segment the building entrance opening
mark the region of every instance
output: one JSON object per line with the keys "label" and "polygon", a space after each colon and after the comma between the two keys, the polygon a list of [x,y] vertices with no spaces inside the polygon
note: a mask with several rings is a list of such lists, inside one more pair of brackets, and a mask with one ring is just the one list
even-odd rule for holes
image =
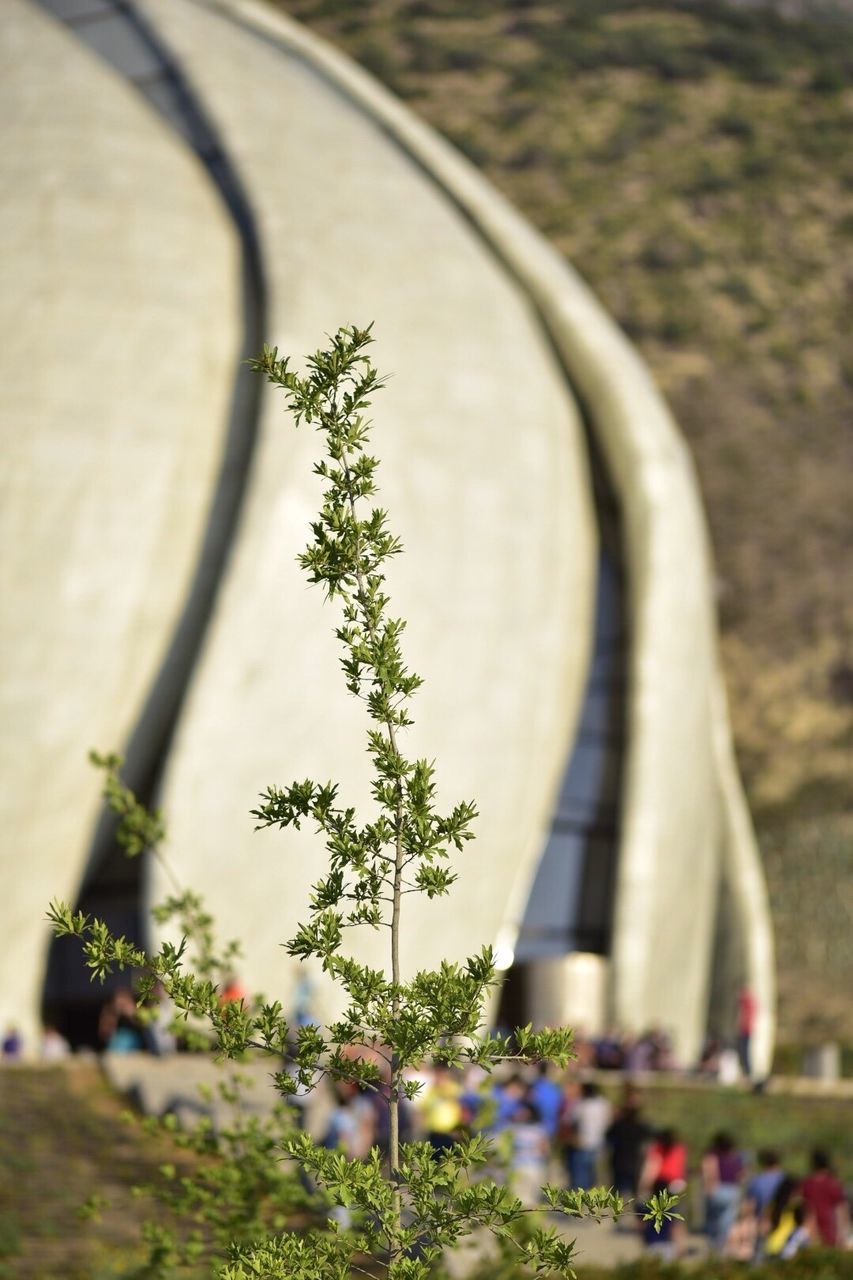
{"label": "building entrance opening", "polygon": [[[505,981],[499,1015],[501,1025],[516,1025],[531,1020],[542,1023],[592,1017],[595,1012],[582,1006],[592,990],[599,991],[600,1017],[605,1018],[606,960],[610,950],[620,823],[620,808],[625,740],[625,715],[628,639],[621,530],[618,508],[600,460],[593,455],[591,463],[599,539],[594,630],[591,659],[577,731],[557,799],[549,836],[535,877],[516,942],[513,966]],[[574,956],[583,969],[582,957],[604,959],[584,981],[560,964]],[[572,1001],[572,987],[586,987],[584,1001]]]}

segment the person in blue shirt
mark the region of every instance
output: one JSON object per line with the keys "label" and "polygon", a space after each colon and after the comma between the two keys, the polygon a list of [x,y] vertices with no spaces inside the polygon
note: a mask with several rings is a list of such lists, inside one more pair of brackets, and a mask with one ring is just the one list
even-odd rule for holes
{"label": "person in blue shirt", "polygon": [[760,1171],[752,1176],[746,1184],[746,1199],[751,1202],[756,1217],[760,1219],[770,1204],[784,1176],[778,1154],[773,1149],[763,1149],[758,1152],[757,1160]]}
{"label": "person in blue shirt", "polygon": [[562,1089],[548,1074],[549,1069],[547,1062],[540,1062],[537,1077],[529,1089],[529,1099],[536,1108],[542,1125],[550,1141],[554,1140],[557,1134],[563,1098]]}

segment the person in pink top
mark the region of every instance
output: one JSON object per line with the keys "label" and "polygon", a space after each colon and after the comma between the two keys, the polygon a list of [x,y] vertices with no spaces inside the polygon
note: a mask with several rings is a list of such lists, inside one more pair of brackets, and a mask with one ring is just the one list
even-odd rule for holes
{"label": "person in pink top", "polygon": [[849,1220],[849,1214],[845,1192],[841,1182],[832,1170],[829,1158],[823,1150],[815,1150],[812,1154],[812,1170],[802,1183],[800,1191],[810,1222],[812,1233],[818,1241],[827,1246],[834,1247],[845,1243]]}

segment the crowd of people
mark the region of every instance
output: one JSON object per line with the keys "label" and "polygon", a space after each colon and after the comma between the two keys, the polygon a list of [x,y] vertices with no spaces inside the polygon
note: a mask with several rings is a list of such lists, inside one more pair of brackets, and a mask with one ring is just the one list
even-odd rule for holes
{"label": "crowd of people", "polygon": [[[545,1063],[515,1073],[490,1075],[474,1065],[462,1072],[437,1063],[410,1074],[419,1086],[414,1102],[402,1104],[401,1137],[425,1139],[437,1154],[465,1135],[480,1131],[495,1140],[495,1176],[505,1177],[528,1208],[539,1206],[542,1184],[557,1182],[575,1188],[609,1185],[631,1203],[625,1220],[654,1251],[676,1258],[687,1250],[686,1224],[668,1220],[659,1233],[642,1219],[645,1202],[657,1192],[689,1193],[686,1202],[694,1217],[699,1197],[702,1203],[702,1223],[711,1252],[745,1261],[770,1257],[789,1258],[809,1243],[845,1248],[850,1228],[848,1197],[824,1150],[814,1150],[808,1176],[794,1178],[774,1150],[760,1150],[753,1160],[727,1133],[719,1133],[689,1162],[687,1146],[673,1129],[654,1126],[645,1118],[637,1086],[627,1082],[619,1106],[611,1103],[591,1075],[613,1070],[629,1078],[651,1072],[679,1070],[669,1037],[658,1029],[636,1037],[609,1032],[596,1039],[576,1036],[574,1069],[558,1077]],[[99,1045],[108,1052],[145,1051],[163,1056],[181,1048],[171,1028],[172,1012],[162,988],[156,988],[142,1019],[130,988],[118,988],[107,997],[98,1022]],[[324,1142],[355,1159],[366,1158],[372,1147],[387,1148],[389,1133],[387,1095],[343,1079],[335,1085]],[[42,1058],[56,1061],[71,1050],[54,1028],[45,1029]],[[709,1043],[697,1071],[722,1080],[721,1046]],[[1,1041],[3,1058],[13,1060],[21,1055],[21,1039],[11,1027]],[[222,1001],[246,999],[244,989],[234,977],[219,995]],[[748,1035],[732,1052],[748,1072]],[[309,1098],[300,1092],[294,1103],[306,1109]]]}
{"label": "crowd of people", "polygon": [[[611,1104],[596,1082],[573,1075],[559,1080],[543,1064],[535,1071],[494,1078],[473,1067],[462,1073],[438,1064],[412,1074],[421,1086],[415,1101],[404,1110],[403,1136],[426,1139],[437,1154],[468,1133],[483,1132],[494,1138],[500,1160],[494,1172],[509,1179],[514,1191],[530,1209],[538,1206],[542,1184],[558,1181],[569,1187],[611,1186],[631,1203],[625,1221],[642,1235],[648,1248],[670,1257],[682,1256],[687,1250],[687,1226],[674,1219],[658,1233],[643,1221],[644,1203],[656,1192],[686,1193],[691,1169],[701,1190],[703,1223],[711,1252],[745,1261],[774,1257],[790,1258],[809,1243],[842,1248],[848,1244],[849,1217],[846,1193],[825,1152],[813,1151],[811,1172],[804,1178],[791,1177],[774,1151],[762,1149],[753,1161],[726,1133],[718,1133],[691,1165],[686,1144],[672,1128],[657,1128],[645,1120],[637,1087],[626,1084],[619,1106]],[[347,1081],[339,1083],[324,1142],[354,1158],[364,1158],[373,1146],[387,1143],[387,1109],[382,1098]]]}
{"label": "crowd of people", "polygon": [[[698,1062],[688,1065],[679,1062],[669,1032],[655,1026],[638,1035],[611,1028],[595,1038],[575,1030],[574,1049],[578,1069],[615,1070],[633,1078],[656,1072],[698,1074],[728,1084],[750,1076],[749,1045],[755,1003],[746,988],[739,995],[738,1042],[729,1044],[711,1038],[706,1041]],[[106,996],[97,1020],[97,1050],[113,1053],[146,1052],[158,1055],[168,1054],[186,1047],[170,1030],[173,1012],[161,984],[157,984],[143,1011],[129,985],[118,985]],[[55,1027],[46,1027],[39,1055],[52,1060],[71,1051]],[[22,1058],[25,1046],[16,1027],[8,1026],[0,1044],[0,1056],[9,1061]],[[222,1003],[249,999],[247,991],[236,975],[229,975],[219,994]],[[310,988],[303,984],[298,991],[293,1025],[310,1021]]]}

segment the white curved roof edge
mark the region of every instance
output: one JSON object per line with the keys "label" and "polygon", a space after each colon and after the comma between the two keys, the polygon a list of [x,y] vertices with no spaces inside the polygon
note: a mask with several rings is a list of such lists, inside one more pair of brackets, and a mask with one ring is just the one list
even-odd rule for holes
{"label": "white curved roof edge", "polygon": [[[668,873],[671,849],[661,837],[661,824],[674,804],[666,760],[671,759],[673,719],[689,732],[688,711],[681,711],[679,693],[688,685],[705,704],[692,712],[708,731],[714,798],[703,818],[722,823],[722,864],[703,833],[704,846],[687,872],[695,902],[686,905],[686,933],[702,930],[705,948],[711,948],[710,898],[716,899],[720,874],[728,880],[739,912],[735,923],[745,958],[745,977],[757,997],[760,1018],[753,1041],[754,1072],[769,1072],[775,1025],[774,957],[771,919],[760,859],[734,760],[729,721],[718,662],[710,560],[702,506],[691,457],[673,419],[641,358],[575,271],[454,148],[408,110],[367,73],[312,32],[254,0],[192,0],[201,7],[218,11],[269,37],[330,80],[416,159],[477,227],[535,303],[574,384],[592,412],[592,426],[605,455],[623,511],[631,586],[632,639],[628,752],[614,932],[613,991],[615,1017],[626,1026],[644,1017],[645,994],[654,978],[679,989],[680,1026],[674,1027],[682,1052],[695,1053],[704,1023],[702,1010],[707,991],[707,965],[667,972],[654,952],[660,939],[647,922]],[[693,611],[691,635],[680,632],[685,588]],[[674,664],[680,663],[686,686],[670,679]],[[678,905],[670,900],[661,921],[668,922]]]}
{"label": "white curved roof edge", "polygon": [[758,997],[757,1017],[752,1046],[755,1072],[762,1077],[770,1074],[775,1036],[775,1014],[776,1000],[774,936],[765,883],[750,816],[734,756],[726,693],[721,671],[717,669],[712,687],[714,744],[727,829],[724,873],[732,894],[738,919],[737,926],[744,954],[744,969]]}

